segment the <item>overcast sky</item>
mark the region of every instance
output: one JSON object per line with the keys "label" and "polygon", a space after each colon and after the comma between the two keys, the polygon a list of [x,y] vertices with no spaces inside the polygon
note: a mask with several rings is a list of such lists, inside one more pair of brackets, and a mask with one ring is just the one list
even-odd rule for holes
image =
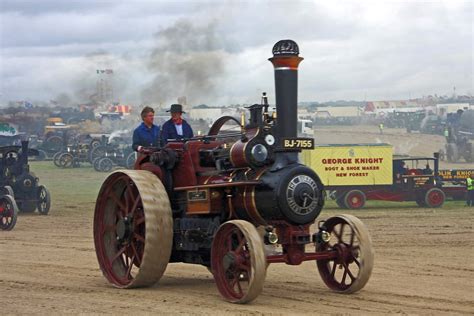
{"label": "overcast sky", "polygon": [[291,38],[299,44],[301,56],[305,58],[300,66],[299,101],[408,99],[431,94],[452,94],[455,86],[457,94],[473,94],[473,1],[216,1],[166,1],[0,0],[1,80],[0,102],[4,104],[9,100],[52,100],[64,93],[76,102],[86,102],[101,75],[96,75],[96,69],[113,69],[114,74],[107,77],[113,85],[115,100],[132,104],[174,102],[178,96],[186,95],[189,103],[216,105],[258,102],[262,91],[266,91],[273,97],[273,68],[268,60],[273,44],[280,39]]}

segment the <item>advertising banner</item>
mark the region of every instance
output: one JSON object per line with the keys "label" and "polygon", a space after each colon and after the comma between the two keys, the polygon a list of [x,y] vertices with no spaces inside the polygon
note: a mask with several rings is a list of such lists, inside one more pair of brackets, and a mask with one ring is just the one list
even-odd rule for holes
{"label": "advertising banner", "polygon": [[391,185],[393,181],[392,164],[392,159],[393,151],[392,146],[385,144],[356,144],[352,145],[317,145],[314,150],[305,150],[302,154],[303,162],[316,172],[325,186],[364,185]]}
{"label": "advertising banner", "polygon": [[458,170],[439,170],[439,176],[445,181],[461,181],[465,180],[473,174],[474,174],[474,169],[460,169]]}

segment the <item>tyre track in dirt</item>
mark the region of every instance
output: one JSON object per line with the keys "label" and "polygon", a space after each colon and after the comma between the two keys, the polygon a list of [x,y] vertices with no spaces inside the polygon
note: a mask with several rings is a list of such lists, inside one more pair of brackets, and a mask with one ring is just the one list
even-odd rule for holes
{"label": "tyre track in dirt", "polygon": [[[211,277],[204,267],[184,264],[170,264],[163,278],[155,287],[135,290],[120,290],[110,287],[102,276],[95,257],[90,222],[91,211],[82,218],[73,213],[69,216],[54,217],[54,213],[48,217],[20,216],[19,228],[6,235],[2,232],[0,245],[1,265],[9,268],[0,270],[0,296],[16,304],[6,305],[1,313],[99,313],[238,314],[289,314],[297,312],[303,314],[374,314],[397,313],[420,314],[468,314],[474,311],[472,284],[467,283],[474,278],[474,269],[470,261],[466,259],[466,250],[474,246],[472,230],[469,223],[474,219],[471,211],[466,208],[457,211],[447,210],[438,210],[434,213],[427,210],[408,209],[397,208],[378,210],[371,209],[356,211],[370,229],[375,249],[375,264],[372,277],[365,289],[353,295],[342,295],[331,292],[321,281],[314,263],[308,262],[296,267],[275,264],[270,266],[262,295],[251,305],[233,305],[222,301]],[[324,218],[341,212],[329,209],[325,211]]]}

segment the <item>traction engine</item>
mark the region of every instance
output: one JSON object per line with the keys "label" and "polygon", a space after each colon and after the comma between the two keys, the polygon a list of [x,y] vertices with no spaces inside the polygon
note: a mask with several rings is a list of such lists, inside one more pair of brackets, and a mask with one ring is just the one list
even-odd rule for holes
{"label": "traction engine", "polygon": [[164,148],[149,148],[137,158],[134,170],[118,170],[109,175],[101,187],[97,200],[94,218],[94,236],[96,253],[102,273],[110,283],[119,288],[152,286],[162,277],[168,263],[179,262],[204,265],[211,271],[219,291],[226,301],[237,303],[245,303],[253,300],[261,293],[268,265],[272,263],[300,264],[304,261],[316,261],[319,272],[325,284],[337,292],[352,293],[364,287],[370,276],[373,264],[373,251],[368,231],[361,221],[351,215],[340,215],[319,222],[315,230],[310,229],[324,206],[323,186],[317,174],[311,169],[299,162],[298,153],[314,146],[314,138],[297,138],[297,76],[299,63],[304,59],[299,56],[299,48],[293,40],[282,40],[274,45],[271,61],[274,67],[276,98],[276,112],[270,113],[267,98],[264,93],[261,103],[248,107],[250,114],[248,121],[243,116],[241,121],[231,117],[222,117],[215,122],[207,135],[185,140],[170,140]]}

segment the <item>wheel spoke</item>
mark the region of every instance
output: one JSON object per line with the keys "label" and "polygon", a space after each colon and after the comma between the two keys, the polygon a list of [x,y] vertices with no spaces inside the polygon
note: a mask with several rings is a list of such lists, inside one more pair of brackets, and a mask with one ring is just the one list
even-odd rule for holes
{"label": "wheel spoke", "polygon": [[126,277],[132,278],[131,273],[132,268],[133,266],[133,262],[135,258],[135,255],[133,255],[132,258],[130,258],[129,264],[126,275],[128,276]]}
{"label": "wheel spoke", "polygon": [[341,282],[342,286],[343,285],[345,284],[345,280],[347,276],[347,269],[344,265],[344,271],[343,276]]}
{"label": "wheel spoke", "polygon": [[141,224],[145,222],[145,217],[143,216],[141,217],[140,217],[134,222],[135,224],[135,226],[139,226]]}
{"label": "wheel spoke", "polygon": [[337,267],[336,261],[335,263],[333,260],[333,266],[331,272],[331,276],[334,278]]}
{"label": "wheel spoke", "polygon": [[138,234],[139,233],[134,233],[135,240],[136,238],[137,240],[143,242],[141,243],[145,243],[145,238]]}
{"label": "wheel spoke", "polygon": [[342,223],[341,225],[339,237],[339,241],[342,242],[343,242],[343,235],[344,231],[345,223]]}
{"label": "wheel spoke", "polygon": [[360,262],[353,256],[354,263],[360,268]]}
{"label": "wheel spoke", "polygon": [[351,236],[349,245],[352,246],[355,238],[355,233],[352,229],[351,227]]}
{"label": "wheel spoke", "polygon": [[129,214],[133,217],[136,210],[141,199],[141,198],[142,197],[138,196],[133,203],[132,207]]}
{"label": "wheel spoke", "polygon": [[238,294],[243,295],[243,291],[240,283],[239,276],[237,276],[237,282],[236,282],[238,289]]}
{"label": "wheel spoke", "polygon": [[112,262],[113,262],[121,256],[125,251],[127,247],[128,246],[125,246],[121,248],[114,256],[111,261]]}
{"label": "wheel spoke", "polygon": [[112,190],[109,194],[109,196],[119,207],[122,211],[122,215],[124,211],[126,215],[126,209],[122,202],[119,199],[113,191]]}
{"label": "wheel spoke", "polygon": [[350,270],[349,266],[346,264],[344,264],[344,266],[346,270],[345,270],[351,279],[351,284],[356,278],[352,273]]}
{"label": "wheel spoke", "polygon": [[246,240],[243,238],[241,238],[237,247],[235,250],[235,252],[237,252],[241,251],[243,247],[246,243]]}
{"label": "wheel spoke", "polygon": [[139,266],[137,267],[141,266],[141,262],[140,255],[139,255],[137,250],[133,242],[131,245],[131,246],[134,253],[135,259],[137,260],[138,264],[137,266]]}

